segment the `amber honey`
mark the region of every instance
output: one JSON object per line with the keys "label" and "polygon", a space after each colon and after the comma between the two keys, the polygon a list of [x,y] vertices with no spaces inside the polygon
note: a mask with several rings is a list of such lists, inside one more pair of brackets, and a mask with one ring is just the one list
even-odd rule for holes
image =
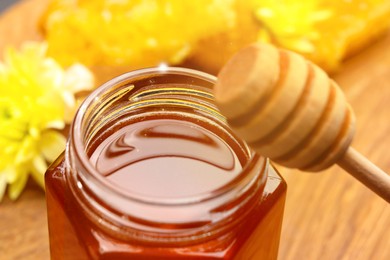
{"label": "amber honey", "polygon": [[214,104],[211,90],[215,80],[212,76],[188,69],[172,68],[165,70],[156,68],[132,72],[108,82],[89,96],[78,112],[72,126],[66,151],[46,172],[46,181],[51,259],[276,259],[278,250],[286,187],[283,180],[265,158],[253,153],[230,129]]}

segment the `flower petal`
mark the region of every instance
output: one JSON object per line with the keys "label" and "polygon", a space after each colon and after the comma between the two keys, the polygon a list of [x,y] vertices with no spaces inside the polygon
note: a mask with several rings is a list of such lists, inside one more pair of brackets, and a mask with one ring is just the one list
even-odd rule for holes
{"label": "flower petal", "polygon": [[8,183],[12,183],[15,182],[18,177],[17,174],[18,174],[15,168],[10,164],[5,167],[5,168],[0,171],[0,175],[2,175],[6,178],[6,182]]}
{"label": "flower petal", "polygon": [[65,148],[66,144],[66,138],[60,133],[53,130],[54,131],[46,131],[42,136],[42,140],[40,141],[39,148],[42,154],[47,161],[52,162],[58,157]]}
{"label": "flower petal", "polygon": [[60,130],[64,128],[65,126],[65,122],[61,120],[54,120],[49,122],[44,126],[47,128],[58,129]]}
{"label": "flower petal", "polygon": [[92,73],[84,66],[80,64],[76,63],[76,64],[68,68],[65,73],[64,83],[65,90],[70,92],[73,93],[73,94],[83,90],[89,90],[93,88],[94,86],[94,77]]}
{"label": "flower petal", "polygon": [[0,173],[0,202],[1,202],[5,192],[7,183],[5,174]]}
{"label": "flower petal", "polygon": [[34,179],[40,186],[44,188],[44,175],[47,168],[47,165],[43,157],[41,156],[36,156],[33,160],[31,170],[31,174]]}
{"label": "flower petal", "polygon": [[20,167],[22,168],[18,169],[18,177],[15,182],[14,182],[9,185],[8,194],[11,200],[15,200],[19,197],[25,186],[27,182],[28,176],[27,169],[23,167]]}

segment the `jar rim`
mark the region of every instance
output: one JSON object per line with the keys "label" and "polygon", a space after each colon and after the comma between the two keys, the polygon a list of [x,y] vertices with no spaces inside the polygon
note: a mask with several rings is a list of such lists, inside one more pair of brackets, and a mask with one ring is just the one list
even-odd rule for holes
{"label": "jar rim", "polygon": [[[251,155],[239,174],[234,178],[217,189],[211,192],[210,191],[182,198],[158,198],[137,193],[115,189],[113,184],[109,182],[95,169],[86,152],[87,148],[83,138],[83,132],[82,128],[89,106],[98,100],[98,98],[106,93],[113,87],[125,82],[134,77],[140,77],[152,74],[156,75],[171,74],[194,76],[211,83],[215,83],[216,77],[207,73],[192,69],[177,67],[160,66],[158,67],[141,69],[129,72],[121,75],[108,81],[93,91],[82,103],[75,116],[70,132],[70,140],[72,148],[75,154],[80,160],[83,166],[90,176],[88,180],[92,179],[95,184],[101,187],[103,186],[112,189],[109,191],[122,198],[146,204],[171,206],[186,205],[202,202],[226,193],[237,187],[239,183],[244,182],[248,177],[246,173],[248,170],[256,161],[261,163],[263,175],[268,165],[268,160],[255,153],[251,153]],[[262,178],[264,181],[263,185],[265,185],[265,178]]]}

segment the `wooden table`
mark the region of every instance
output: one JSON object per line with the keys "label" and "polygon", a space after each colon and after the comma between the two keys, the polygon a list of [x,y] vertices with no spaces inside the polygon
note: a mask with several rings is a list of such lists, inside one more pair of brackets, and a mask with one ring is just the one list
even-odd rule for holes
{"label": "wooden table", "polygon": [[[390,206],[336,166],[320,174],[301,173],[279,167],[288,184],[288,192],[280,248],[279,259],[390,259]],[[347,97],[354,109],[357,119],[357,128],[353,146],[385,171],[390,173],[390,33],[346,62],[338,73],[331,76],[343,87]],[[49,259],[49,252],[45,198],[44,191],[31,182],[20,198],[15,203],[5,198],[0,205],[0,260],[16,259]],[[0,52],[7,43],[18,45],[22,39],[35,39],[40,36],[32,29],[36,25],[30,22],[37,18],[36,12],[27,12],[21,17],[14,13],[21,8],[43,10],[46,0],[26,0],[22,4],[7,12],[0,18]]]}

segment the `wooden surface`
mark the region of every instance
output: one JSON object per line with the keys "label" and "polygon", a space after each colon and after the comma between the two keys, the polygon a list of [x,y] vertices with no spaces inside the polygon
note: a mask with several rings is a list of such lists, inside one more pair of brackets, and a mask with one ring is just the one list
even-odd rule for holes
{"label": "wooden surface", "polygon": [[[390,259],[390,206],[338,167],[333,167],[324,172],[316,174],[302,173],[278,167],[288,184],[287,199],[280,248],[279,259]],[[384,170],[390,173],[390,34],[389,34],[346,62],[340,71],[332,76],[343,88],[348,99],[354,109],[357,119],[357,129],[352,146]],[[0,260],[19,259],[49,259],[49,251],[45,199],[43,191],[31,182],[20,198],[14,203],[5,198],[0,205]],[[43,10],[46,0],[26,0],[22,5],[6,12],[0,19],[0,52],[6,44],[19,44],[21,40],[40,38],[34,30],[34,20],[38,17],[35,12],[25,12],[24,16],[14,15],[22,8],[29,10]]]}

